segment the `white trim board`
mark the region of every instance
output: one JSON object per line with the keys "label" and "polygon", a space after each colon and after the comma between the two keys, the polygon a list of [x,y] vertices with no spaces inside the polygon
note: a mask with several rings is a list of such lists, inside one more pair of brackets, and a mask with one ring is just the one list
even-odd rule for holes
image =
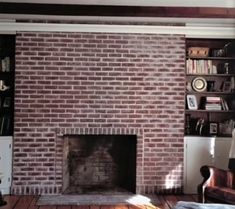
{"label": "white trim board", "polygon": [[110,23],[116,24],[114,23],[121,24],[119,23],[126,24],[134,25],[138,24],[140,25],[152,24],[150,25],[157,24],[194,24],[205,25],[205,24],[213,26],[218,25],[225,27],[235,27],[235,18],[201,18],[167,17],[128,17],[124,16],[120,17],[114,16],[76,16],[56,15],[52,15],[18,14],[0,14],[0,22],[9,22],[12,20],[24,20],[27,22],[28,20],[45,21],[69,21],[69,22],[73,21],[78,24],[79,22],[88,23],[92,23],[92,22],[105,24]]}
{"label": "white trim board", "polygon": [[206,25],[199,26],[198,24],[194,25],[192,24],[184,26],[167,26],[133,25],[121,25],[115,24],[117,25],[95,24],[65,24],[43,23],[27,23],[5,22],[0,22],[0,33],[3,31],[11,33],[23,31],[34,32],[84,32],[107,33],[127,33],[134,34],[132,33],[149,34],[169,34],[184,35],[189,38],[235,38],[235,27],[233,26],[228,27],[228,26],[224,27],[221,25],[210,26]]}

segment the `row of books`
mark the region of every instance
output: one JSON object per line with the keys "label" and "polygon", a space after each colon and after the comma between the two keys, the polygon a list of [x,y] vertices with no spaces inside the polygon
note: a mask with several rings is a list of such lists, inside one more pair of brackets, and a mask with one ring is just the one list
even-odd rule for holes
{"label": "row of books", "polygon": [[4,116],[0,117],[0,135],[6,135],[10,134],[11,121],[11,117],[9,116]]}
{"label": "row of books", "polygon": [[10,70],[10,57],[5,57],[5,58],[1,60],[0,72],[9,72]]}
{"label": "row of books", "polygon": [[188,59],[186,62],[186,66],[187,74],[217,74],[217,68],[216,66],[212,64],[212,60],[196,60]]}
{"label": "row of books", "polygon": [[226,100],[225,100],[221,97],[206,97],[205,108],[207,110],[229,110],[229,108]]}

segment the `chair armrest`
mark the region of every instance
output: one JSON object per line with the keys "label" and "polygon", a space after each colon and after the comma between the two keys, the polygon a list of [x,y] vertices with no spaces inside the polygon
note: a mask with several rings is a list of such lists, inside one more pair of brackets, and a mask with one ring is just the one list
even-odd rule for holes
{"label": "chair armrest", "polygon": [[206,186],[210,186],[227,187],[232,188],[233,186],[233,184],[234,172],[227,170],[220,169],[213,166],[202,166],[200,170],[201,174],[204,179],[203,180],[202,185]]}
{"label": "chair armrest", "polygon": [[200,172],[203,178],[203,179],[202,183],[198,185],[199,200],[200,202],[204,202],[205,200],[205,191],[206,187],[210,186],[211,187],[217,186],[218,187],[222,187],[233,188],[233,179],[235,175],[234,172],[227,170],[220,169],[212,166],[207,166],[205,165],[201,167]]}

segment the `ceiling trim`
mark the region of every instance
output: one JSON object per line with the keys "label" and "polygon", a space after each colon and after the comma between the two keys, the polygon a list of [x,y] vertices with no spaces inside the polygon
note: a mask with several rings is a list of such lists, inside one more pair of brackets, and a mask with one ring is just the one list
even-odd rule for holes
{"label": "ceiling trim", "polygon": [[100,24],[114,24],[129,25],[133,24],[140,25],[177,25],[194,24],[198,24],[199,26],[204,25],[212,26],[235,27],[235,18],[185,18],[163,17],[109,17],[87,16],[67,16],[45,15],[36,15],[14,14],[0,14],[0,22],[8,21],[12,19],[18,22],[32,22],[51,23],[55,22],[62,23],[75,23],[79,24],[83,23],[89,24],[93,23]]}
{"label": "ceiling trim", "polygon": [[46,23],[48,24],[42,23],[28,23],[6,22],[0,22],[0,33],[2,31],[11,33],[16,32],[21,32],[25,31],[30,32],[84,32],[107,33],[126,33],[131,34],[135,33],[146,34],[167,34],[184,35],[189,38],[227,38],[231,39],[235,37],[235,28],[231,27],[215,26],[216,27],[208,26],[204,26],[206,27],[190,24],[192,25],[180,26],[164,26],[130,25],[114,25],[92,24],[60,24]]}

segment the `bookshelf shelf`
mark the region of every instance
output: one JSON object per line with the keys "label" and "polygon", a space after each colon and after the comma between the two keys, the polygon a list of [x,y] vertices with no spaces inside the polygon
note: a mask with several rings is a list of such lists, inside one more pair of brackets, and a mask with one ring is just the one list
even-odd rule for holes
{"label": "bookshelf shelf", "polygon": [[235,57],[191,57],[187,56],[186,58],[188,59],[201,60],[224,60],[222,61],[226,60],[224,61],[229,60],[234,60],[235,62]]}
{"label": "bookshelf shelf", "polygon": [[213,77],[234,77],[235,75],[235,74],[186,74],[186,76],[191,76],[192,77],[199,76],[203,76],[208,77],[206,76]]}
{"label": "bookshelf shelf", "polygon": [[186,109],[185,112],[188,113],[198,112],[207,113],[235,113],[235,110],[206,110],[202,109],[194,110],[190,110]]}
{"label": "bookshelf shelf", "polygon": [[191,96],[191,94],[200,95],[234,95],[234,92],[217,92],[219,91],[211,92],[199,92],[191,91],[187,91],[186,94],[190,94]]}

